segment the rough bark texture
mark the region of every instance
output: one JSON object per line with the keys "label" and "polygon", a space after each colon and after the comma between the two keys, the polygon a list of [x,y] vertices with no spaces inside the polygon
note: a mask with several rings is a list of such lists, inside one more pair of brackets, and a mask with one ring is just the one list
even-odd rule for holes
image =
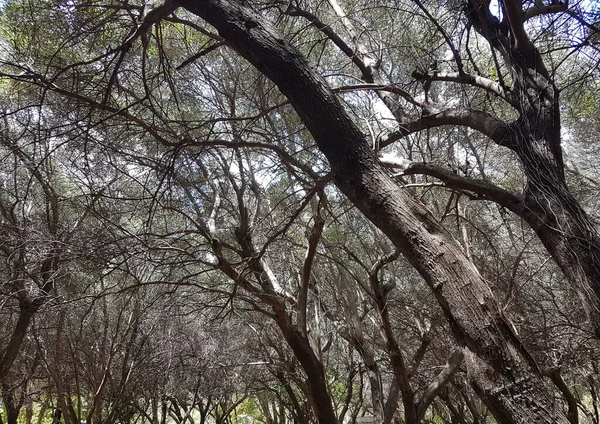
{"label": "rough bark texture", "polygon": [[[518,155],[524,167],[527,183],[523,199],[524,212],[521,216],[531,225],[548,251],[577,291],[588,314],[596,335],[600,338],[600,236],[588,216],[569,190],[565,180],[560,130],[559,90],[544,63],[542,55],[527,35],[524,24],[534,9],[523,11],[522,1],[506,0],[502,2],[505,15],[501,21],[490,13],[488,0],[470,0],[467,9],[467,16],[475,29],[500,53],[514,80],[512,91],[516,95],[512,105],[519,113],[520,117],[510,125],[509,132],[510,142],[506,144]],[[552,2],[556,10],[538,9],[538,13],[553,13],[567,8],[567,2]]]}
{"label": "rough bark texture", "polygon": [[[335,175],[335,183],[362,212],[390,238],[430,285],[449,322],[456,339],[467,348],[467,366],[476,388],[500,423],[568,423],[566,416],[554,406],[552,399],[545,390],[540,374],[501,314],[489,289],[473,265],[465,256],[460,247],[424,207],[391,179],[376,158],[364,137],[347,115],[332,91],[321,77],[315,73],[307,62],[278,32],[259,15],[239,2],[214,0],[179,2],[187,9],[213,25],[228,44],[274,82],[287,97],[329,161]],[[334,423],[334,418],[319,416],[320,422]]]}

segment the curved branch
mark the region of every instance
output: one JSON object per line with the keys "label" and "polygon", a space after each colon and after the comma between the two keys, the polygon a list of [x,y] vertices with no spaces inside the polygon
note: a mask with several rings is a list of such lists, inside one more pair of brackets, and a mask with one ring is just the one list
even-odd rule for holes
{"label": "curved branch", "polygon": [[121,116],[139,125],[144,130],[153,136],[157,140],[166,145],[177,145],[163,138],[154,127],[138,117],[129,113],[128,110],[134,106],[141,103],[143,99],[134,102],[122,108],[117,108],[102,102],[99,102],[92,98],[61,88],[41,74],[35,72],[28,69],[20,74],[11,74],[0,72],[0,77],[4,77],[34,85],[61,95],[68,98],[87,104],[89,107],[104,111],[116,116]]}
{"label": "curved branch", "polygon": [[315,15],[308,11],[292,6],[285,11],[285,15],[303,17],[309,21],[341,50],[360,70],[363,75],[363,78],[367,78],[370,74],[368,67],[364,63],[356,54],[354,50],[333,30],[331,26],[323,22]]}
{"label": "curved branch", "polygon": [[311,275],[315,256],[317,252],[317,248],[322,235],[325,222],[324,218],[319,214],[319,206],[317,206],[317,211],[313,214],[314,223],[312,228],[308,237],[308,245],[301,273],[301,284],[297,302],[298,308],[297,323],[298,331],[305,337],[307,337],[307,319],[306,319],[308,296],[308,291],[311,279]]}
{"label": "curved branch", "polygon": [[512,33],[516,41],[515,48],[521,52],[525,52],[531,49],[532,43],[527,34],[524,27],[524,21],[525,23],[524,14],[522,8],[522,4],[521,0],[505,0],[503,3],[506,17]]}
{"label": "curved branch", "polygon": [[135,31],[120,47],[121,52],[118,58],[106,88],[102,103],[107,104],[110,97],[111,89],[115,82],[122,63],[125,57],[137,39],[140,37],[145,48],[148,42],[147,33],[153,25],[158,23],[164,18],[175,11],[179,6],[175,0],[165,0],[163,3],[154,7],[147,6],[143,10],[140,24]]}
{"label": "curved branch", "polygon": [[499,97],[504,100],[512,106],[516,108],[518,105],[518,99],[515,94],[511,90],[499,83],[490,79],[478,75],[474,75],[458,72],[437,72],[432,75],[419,75],[418,80],[427,81],[431,81],[454,82],[464,84],[483,89],[487,92]]}
{"label": "curved branch", "polygon": [[174,0],[165,0],[163,3],[154,7],[150,7],[144,8],[140,23],[135,31],[123,44],[121,48],[124,50],[129,50],[135,41],[149,31],[152,26],[153,25],[159,22],[164,18],[175,11],[179,6]]}
{"label": "curved branch", "polygon": [[554,368],[547,370],[544,374],[549,377],[563,395],[567,403],[568,408],[567,416],[572,424],[578,424],[579,421],[578,416],[578,411],[577,400],[562,377],[561,372],[559,368]]}
{"label": "curved branch", "polygon": [[427,388],[420,399],[417,404],[417,415],[420,419],[424,416],[427,409],[432,402],[443,389],[454,375],[462,363],[464,358],[464,354],[461,348],[457,348],[451,355],[442,371],[436,376],[434,380]]}
{"label": "curved branch", "polygon": [[424,130],[447,125],[453,125],[469,127],[487,136],[497,144],[514,150],[516,147],[510,135],[510,126],[504,122],[487,113],[467,108],[454,108],[456,109],[434,110],[416,120],[403,124],[399,130],[390,134],[381,141],[380,145],[382,148],[388,146],[393,143],[410,134]]}
{"label": "curved branch", "polygon": [[[315,15],[309,12],[293,6],[288,7],[288,9],[285,13],[292,16],[301,16],[308,20],[340,49],[345,55],[351,59],[354,64],[360,71],[362,75],[362,79],[367,83],[374,83],[380,86],[386,86],[379,72],[379,68],[380,64],[372,57],[364,45],[359,41],[357,32],[343,10],[337,2],[330,0],[330,4],[336,14],[341,20],[342,23],[351,36],[355,46],[355,50],[351,47],[327,24],[322,21]],[[404,117],[405,113],[404,108],[398,103],[397,98],[399,95],[405,98],[404,94],[400,94],[393,91],[375,89],[377,94],[397,120],[401,121]],[[390,92],[392,95],[385,93]]]}
{"label": "curved branch", "polygon": [[568,1],[560,1],[556,2],[554,1],[551,3],[546,5],[540,0],[535,1],[535,5],[523,11],[523,21],[525,22],[530,19],[537,16],[558,13],[568,10]]}
{"label": "curved branch", "polygon": [[480,199],[493,201],[518,215],[523,217],[524,211],[523,197],[510,192],[488,182],[458,175],[452,171],[438,166],[425,163],[419,163],[413,162],[408,164],[401,175],[409,175],[422,174],[434,177],[444,182],[447,187],[459,190],[465,190],[475,193]]}
{"label": "curved branch", "polygon": [[359,84],[347,85],[334,88],[333,89],[334,92],[344,92],[362,90],[374,90],[378,92],[387,92],[395,94],[403,98],[408,102],[418,107],[423,108],[428,106],[418,101],[408,92],[402,89],[395,85],[391,84],[384,84],[366,83],[364,84]]}
{"label": "curved branch", "polygon": [[427,17],[434,25],[440,33],[446,42],[452,53],[460,74],[464,74],[464,67],[461,56],[457,49],[455,45],[452,41],[450,37],[446,32],[443,27],[431,14],[425,7],[420,0],[413,0],[416,5],[420,8]]}

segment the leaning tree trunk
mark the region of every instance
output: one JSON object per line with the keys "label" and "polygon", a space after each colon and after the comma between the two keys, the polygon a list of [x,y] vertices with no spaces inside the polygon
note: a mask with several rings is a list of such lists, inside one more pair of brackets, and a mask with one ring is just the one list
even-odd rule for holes
{"label": "leaning tree trunk", "polygon": [[490,290],[474,266],[465,256],[461,248],[449,234],[431,215],[426,208],[392,180],[370,149],[364,136],[350,119],[324,79],[313,70],[303,56],[284,39],[273,26],[241,2],[221,0],[191,1],[180,0],[180,4],[215,27],[228,44],[276,84],[287,97],[327,158],[335,175],[335,183],[362,212],[389,237],[429,284],[445,314],[455,337],[466,348],[469,373],[478,392],[500,423],[569,423],[563,412],[556,409],[552,399],[546,391],[541,376],[534,363],[506,322]]}
{"label": "leaning tree trunk", "polygon": [[533,134],[528,138],[520,140],[520,148],[518,152],[523,162],[527,178],[527,187],[525,192],[524,203],[528,216],[528,222],[537,234],[543,244],[578,293],[596,335],[600,339],[600,238],[588,216],[569,190],[564,179],[563,169],[552,156],[552,152],[548,147],[550,137],[537,137]]}
{"label": "leaning tree trunk", "polygon": [[43,302],[42,298],[36,298],[35,300],[31,301],[24,299],[20,302],[18,319],[12,331],[11,335],[7,344],[2,352],[0,352],[0,380],[3,380],[8,374],[17,357],[26,335],[27,331],[35,313],[39,310]]}
{"label": "leaning tree trunk", "polygon": [[[532,64],[522,64],[515,66],[520,73],[521,91],[530,93],[534,98],[524,104],[522,119],[518,120],[513,143],[524,167],[527,180],[524,201],[528,221],[546,248],[573,286],[581,299],[597,337],[600,338],[600,237],[584,210],[568,189],[565,179],[560,140],[559,91],[552,83],[541,59]],[[531,45],[530,55],[539,56],[539,52]],[[527,78],[522,74],[535,74],[538,78]]]}
{"label": "leaning tree trunk", "polygon": [[[502,4],[506,16],[501,22],[489,11],[489,0],[469,0],[466,14],[475,29],[489,42],[491,47],[500,53],[512,75],[516,103],[512,104],[518,111],[521,117],[511,125],[510,146],[519,157],[524,167],[527,183],[524,199],[525,212],[522,216],[529,223],[579,295],[596,334],[600,339],[600,235],[583,209],[568,189],[565,179],[561,145],[561,133],[559,99],[559,91],[554,83],[552,74],[548,70],[539,51],[529,38],[525,30],[527,15],[523,10],[523,3],[519,0],[504,0]],[[555,6],[568,7],[566,1]]]}

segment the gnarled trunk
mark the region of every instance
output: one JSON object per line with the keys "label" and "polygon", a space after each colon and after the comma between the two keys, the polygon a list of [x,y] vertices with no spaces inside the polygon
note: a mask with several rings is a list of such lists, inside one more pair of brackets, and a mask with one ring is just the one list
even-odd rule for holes
{"label": "gnarled trunk", "polygon": [[[523,2],[515,0],[505,0],[501,2],[505,15],[501,22],[489,11],[489,0],[469,0],[466,15],[478,33],[488,40],[491,47],[500,53],[514,80],[512,90],[515,95],[512,105],[521,117],[510,125],[510,141],[508,145],[519,157],[524,168],[527,181],[523,202],[524,210],[522,217],[529,223],[579,295],[596,334],[600,339],[600,235],[581,206],[567,188],[562,154],[559,100],[559,90],[545,64],[542,55],[527,35],[525,25],[528,15],[523,9]],[[566,10],[569,2],[551,2],[558,11]]]}
{"label": "gnarled trunk", "polygon": [[579,295],[596,336],[600,339],[600,237],[588,216],[569,190],[566,184],[561,163],[555,159],[551,150],[552,143],[547,141],[550,137],[542,139],[532,137],[520,140],[518,152],[524,165],[527,178],[527,185],[524,201],[526,217],[539,238]]}

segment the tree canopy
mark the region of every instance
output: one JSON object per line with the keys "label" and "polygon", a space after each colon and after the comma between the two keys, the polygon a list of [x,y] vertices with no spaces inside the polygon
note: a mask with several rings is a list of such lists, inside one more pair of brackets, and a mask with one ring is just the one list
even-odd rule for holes
{"label": "tree canopy", "polygon": [[166,0],[161,4],[130,0],[7,0],[0,3],[0,253],[3,278],[0,282],[0,356],[1,422],[10,423],[289,423],[592,423],[600,421],[600,264],[598,143],[600,11],[594,2],[571,0],[342,1]]}

